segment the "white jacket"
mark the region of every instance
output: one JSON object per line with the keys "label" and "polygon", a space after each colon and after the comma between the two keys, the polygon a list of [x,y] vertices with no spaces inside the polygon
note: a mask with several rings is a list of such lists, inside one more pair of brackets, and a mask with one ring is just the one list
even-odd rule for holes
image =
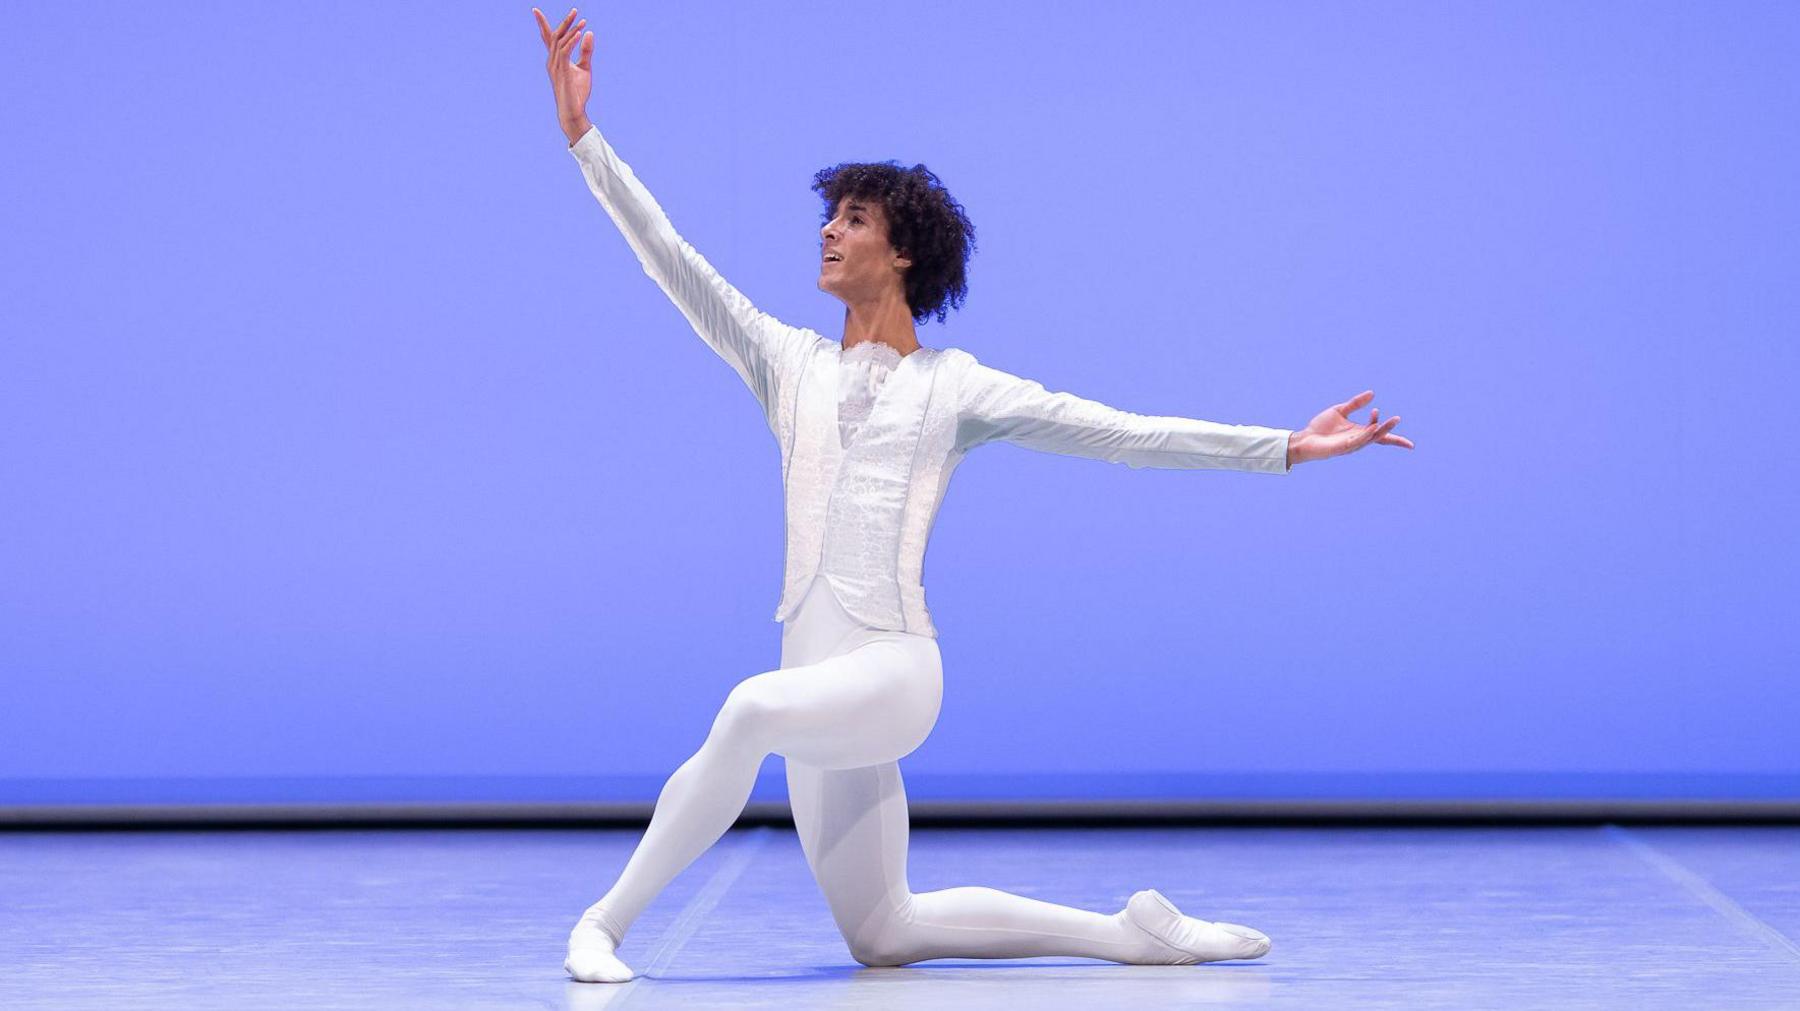
{"label": "white jacket", "polygon": [[736,371],[757,398],[780,448],[786,509],[785,579],[775,621],[791,618],[815,574],[824,574],[847,612],[873,628],[936,636],[921,582],[927,540],[953,470],[971,448],[1000,439],[1038,450],[1145,467],[1285,472],[1289,430],[1125,412],[981,364],[960,348],[920,348],[902,358],[847,448],[840,443],[837,423],[839,342],[808,329],[790,326],[757,309],[680,236],[648,191],[595,127],[570,147],[593,194],[613,219],[648,274],[664,290],[703,340]]}

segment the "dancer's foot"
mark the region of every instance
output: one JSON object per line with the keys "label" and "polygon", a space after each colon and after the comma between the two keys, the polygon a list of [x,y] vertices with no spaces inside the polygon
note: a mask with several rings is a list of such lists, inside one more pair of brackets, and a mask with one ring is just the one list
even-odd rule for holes
{"label": "dancer's foot", "polygon": [[564,967],[574,979],[584,982],[624,983],[632,979],[636,973],[613,954],[623,938],[623,931],[596,903],[586,910],[571,933]]}
{"label": "dancer's foot", "polygon": [[1154,889],[1140,891],[1131,896],[1124,911],[1126,920],[1140,929],[1152,940],[1155,953],[1150,960],[1152,964],[1190,964],[1231,959],[1257,958],[1267,953],[1271,946],[1271,940],[1264,934],[1251,928],[1235,924],[1206,921],[1184,915],[1165,897]]}

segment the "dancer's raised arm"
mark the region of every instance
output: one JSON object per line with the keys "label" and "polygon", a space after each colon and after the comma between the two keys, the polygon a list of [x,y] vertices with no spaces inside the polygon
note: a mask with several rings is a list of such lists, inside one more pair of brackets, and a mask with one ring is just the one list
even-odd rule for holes
{"label": "dancer's raised arm", "polygon": [[[549,53],[549,70],[557,100],[559,123],[592,193],[614,221],[645,270],[684,315],[698,335],[740,375],[770,415],[783,368],[815,339],[805,331],[789,326],[760,311],[728,282],[679,234],[657,202],[587,117],[586,104],[591,88],[592,34],[581,31],[585,21],[574,22],[575,11],[553,30],[540,11],[533,9]],[[568,59],[579,42],[580,63]]]}
{"label": "dancer's raised arm", "polygon": [[959,449],[966,450],[990,441],[1005,440],[1039,451],[1125,463],[1133,468],[1227,469],[1284,474],[1291,470],[1287,455],[1292,430],[1249,425],[1231,425],[1183,417],[1135,414],[1065,392],[1048,392],[1040,383],[973,362],[963,378],[956,442]]}

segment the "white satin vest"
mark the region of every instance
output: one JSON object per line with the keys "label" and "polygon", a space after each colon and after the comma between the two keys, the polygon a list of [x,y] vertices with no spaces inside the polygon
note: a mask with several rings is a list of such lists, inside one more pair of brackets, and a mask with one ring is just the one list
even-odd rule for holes
{"label": "white satin vest", "polygon": [[841,342],[788,324],[758,310],[678,235],[660,207],[595,127],[570,147],[594,196],[607,211],[642,264],[706,343],[737,372],[758,400],[780,448],[785,504],[785,574],[775,620],[786,621],[794,615],[815,575],[824,575],[847,613],[872,628],[936,636],[925,598],[921,572],[927,541],[950,478],[970,448],[1002,439],[1031,449],[1148,467],[1287,473],[1288,429],[1129,413],[982,364],[965,350],[921,347],[903,357],[886,378],[846,446],[839,436]]}

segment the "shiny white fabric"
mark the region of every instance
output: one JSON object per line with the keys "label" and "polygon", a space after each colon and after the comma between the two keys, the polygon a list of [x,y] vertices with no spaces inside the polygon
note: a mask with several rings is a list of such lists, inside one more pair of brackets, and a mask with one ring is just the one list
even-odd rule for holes
{"label": "shiny white fabric", "polygon": [[665,291],[700,337],[736,371],[757,398],[780,449],[786,504],[786,556],[782,593],[774,618],[785,622],[793,616],[816,575],[824,576],[847,612],[867,626],[936,637],[923,589],[922,564],[930,531],[954,469],[972,448],[1005,440],[1035,450],[1148,467],[1286,473],[1287,429],[1130,413],[989,367],[961,348],[921,348],[903,356],[871,400],[867,415],[847,439],[838,426],[845,351],[837,340],[783,322],[757,309],[680,236],[645,187],[595,127],[569,147],[593,194],[618,226],[649,276]]}
{"label": "shiny white fabric", "polygon": [[840,362],[838,417],[841,446],[846,449],[868,416],[884,382],[900,362],[903,355],[889,344],[872,340],[865,340],[843,351]]}

